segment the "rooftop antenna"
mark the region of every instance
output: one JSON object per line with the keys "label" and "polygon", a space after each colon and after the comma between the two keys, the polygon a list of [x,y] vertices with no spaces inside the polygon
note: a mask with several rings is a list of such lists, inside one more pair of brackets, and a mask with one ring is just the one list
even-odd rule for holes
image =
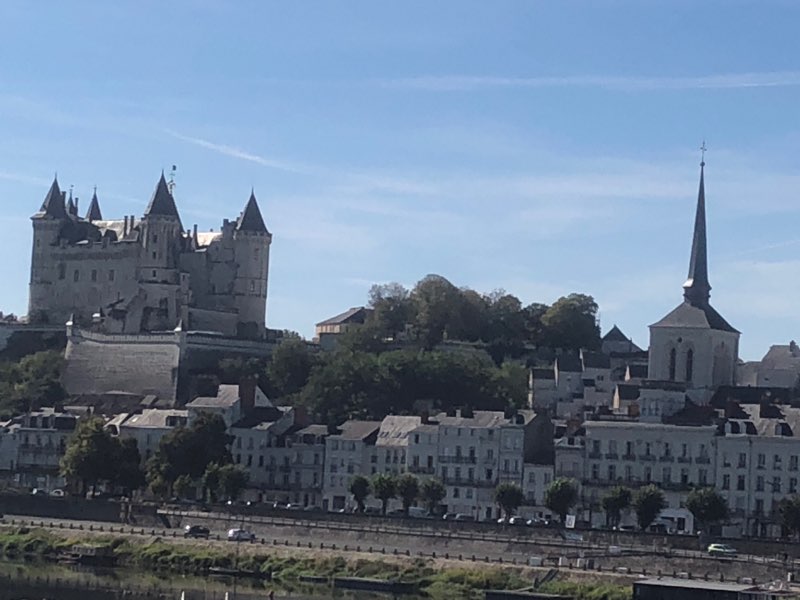
{"label": "rooftop antenna", "polygon": [[703,141],[700,148],[701,152],[701,166],[705,166],[704,157],[705,154],[707,150],[705,140],[703,140]]}
{"label": "rooftop antenna", "polygon": [[170,178],[167,184],[170,195],[174,195],[174,189],[176,184],[175,181],[175,177],[177,169],[177,166],[173,164],[170,173]]}
{"label": "rooftop antenna", "polygon": [[72,183],[69,188],[69,199],[72,200],[73,194],[73,190],[74,186]]}

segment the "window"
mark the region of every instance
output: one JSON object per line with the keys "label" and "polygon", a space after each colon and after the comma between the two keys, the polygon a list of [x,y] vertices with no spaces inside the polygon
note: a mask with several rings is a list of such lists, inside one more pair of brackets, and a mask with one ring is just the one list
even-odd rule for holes
{"label": "window", "polygon": [[473,489],[471,488],[466,488],[465,495],[467,499],[472,499],[473,497]]}
{"label": "window", "polygon": [[779,476],[775,476],[774,478],[773,476],[772,487],[772,493],[777,494],[781,493],[782,484],[782,480]]}
{"label": "window", "polygon": [[763,499],[756,499],[755,504],[755,513],[758,514],[762,514],[764,510],[764,504]]}
{"label": "window", "polygon": [[645,456],[651,456],[651,443],[647,442],[645,446]]}
{"label": "window", "polygon": [[255,292],[255,282],[251,280],[250,283],[250,291],[251,293]]}
{"label": "window", "polygon": [[669,361],[669,377],[668,375],[669,380],[674,381],[676,374],[676,351],[674,348],[670,350]]}
{"label": "window", "polygon": [[91,270],[91,280],[92,282],[96,282],[97,280],[97,271],[98,270],[95,269]]}
{"label": "window", "polygon": [[468,470],[468,479],[469,481],[473,481],[474,479],[474,468],[470,467]]}
{"label": "window", "polygon": [[759,475],[756,479],[756,491],[759,492],[763,492],[764,490],[764,477]]}
{"label": "window", "polygon": [[599,454],[601,451],[601,447],[600,442],[599,440],[595,440],[593,441],[592,442],[592,453],[595,454]]}
{"label": "window", "polygon": [[625,466],[625,480],[630,482],[633,478],[633,473],[632,468],[630,465],[626,465],[628,466]]}
{"label": "window", "polygon": [[789,488],[788,493],[793,494],[797,493],[797,478],[790,478],[789,483]]}
{"label": "window", "polygon": [[80,272],[79,270],[75,270],[73,274],[73,280],[74,282],[78,282],[80,279]]}
{"label": "window", "polygon": [[591,477],[594,481],[599,479],[599,465],[595,463],[596,464],[592,464],[591,469]]}
{"label": "window", "polygon": [[737,478],[737,491],[744,491],[746,486],[745,485],[745,476],[740,474]]}
{"label": "window", "polygon": [[745,453],[739,453],[738,458],[738,468],[746,468],[747,462],[747,454]]}
{"label": "window", "polygon": [[782,459],[780,455],[776,454],[775,454],[773,458],[773,469],[776,470],[780,470],[782,467]]}
{"label": "window", "polygon": [[664,467],[662,470],[662,482],[666,483],[670,483],[671,481],[671,468],[669,467]]}
{"label": "window", "polygon": [[671,457],[671,447],[669,442],[665,442],[664,445],[664,456],[667,457]]}
{"label": "window", "polygon": [[682,468],[680,474],[680,480],[681,484],[686,485],[689,483],[689,470],[686,468]]}
{"label": "window", "polygon": [[789,466],[789,470],[792,471],[797,471],[798,469],[798,456],[796,455],[792,455],[791,457],[790,455]]}
{"label": "window", "polygon": [[729,490],[730,486],[730,476],[729,474],[725,474],[723,475],[722,484],[722,490]]}
{"label": "window", "polygon": [[248,455],[247,458],[246,465],[247,467],[251,467],[252,465],[252,455]]}
{"label": "window", "polygon": [[488,460],[493,460],[494,455],[493,450],[494,449],[488,449],[487,452],[487,456],[486,456]]}
{"label": "window", "polygon": [[157,272],[156,270],[152,270],[152,277],[155,278],[157,277]]}
{"label": "window", "polygon": [[722,456],[723,463],[723,467],[730,467],[730,463],[729,458],[727,453],[723,453]]}
{"label": "window", "polygon": [[682,443],[682,452],[681,456],[685,458],[688,457],[688,444],[684,443],[683,445]]}
{"label": "window", "polygon": [[532,471],[530,472],[529,473],[528,482],[531,484],[535,484],[535,473],[536,472]]}
{"label": "window", "polygon": [[609,465],[608,468],[608,480],[611,481],[615,481],[616,479],[616,466],[614,465]]}
{"label": "window", "polygon": [[442,467],[441,474],[442,472],[442,479],[444,479],[446,480],[448,475],[448,471],[447,467]]}
{"label": "window", "polygon": [[633,443],[631,442],[626,442],[626,455],[628,456],[632,456],[634,452],[633,451]]}
{"label": "window", "polygon": [[644,474],[644,479],[646,483],[651,483],[652,481],[652,471],[651,467],[645,467]]}
{"label": "window", "polygon": [[766,467],[766,455],[762,453],[760,453],[759,455],[758,453],[757,464],[757,468],[760,469],[765,469]]}
{"label": "window", "polygon": [[64,264],[59,264],[58,269],[58,276],[60,280],[64,280],[65,278],[66,269]]}
{"label": "window", "polygon": [[453,498],[459,498],[460,496],[460,489],[456,487],[456,488],[453,489]]}
{"label": "window", "polygon": [[698,472],[698,483],[701,485],[706,485],[707,483],[707,470],[705,469],[699,469]]}
{"label": "window", "polygon": [[419,444],[420,442],[420,438],[419,434],[414,434],[414,442],[415,444]]}
{"label": "window", "polygon": [[486,480],[490,481],[493,480],[493,470],[491,469],[486,469]]}
{"label": "window", "polygon": [[693,349],[688,349],[686,356],[686,376],[685,378],[687,382],[691,382],[693,378]]}

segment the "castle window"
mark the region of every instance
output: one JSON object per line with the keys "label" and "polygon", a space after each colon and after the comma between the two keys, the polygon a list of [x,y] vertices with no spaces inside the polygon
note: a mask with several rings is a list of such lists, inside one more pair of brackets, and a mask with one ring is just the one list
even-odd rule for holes
{"label": "castle window", "polygon": [[80,278],[80,272],[79,270],[75,270],[73,274],[73,280],[74,282],[78,282]]}
{"label": "castle window", "polygon": [[91,273],[91,280],[92,282],[96,282],[97,280],[97,270],[92,270]]}
{"label": "castle window", "polygon": [[157,272],[158,271],[154,270],[152,272],[152,277],[155,278],[156,278],[157,274]]}
{"label": "castle window", "polygon": [[157,252],[155,251],[152,252],[152,257],[154,260],[157,259]]}
{"label": "castle window", "polygon": [[250,292],[253,293],[255,292],[255,283],[254,281],[250,281]]}
{"label": "castle window", "polygon": [[693,376],[693,350],[689,349],[687,353],[686,358],[686,381],[691,383]]}
{"label": "castle window", "polygon": [[58,276],[60,280],[64,280],[65,278],[66,268],[64,264],[59,264],[58,269]]}
{"label": "castle window", "polygon": [[676,376],[676,351],[674,348],[670,350],[669,369],[669,380],[674,381]]}
{"label": "castle window", "polygon": [[110,281],[114,281],[115,279],[115,271],[114,269],[110,269],[108,273],[108,280]]}
{"label": "castle window", "polygon": [[157,243],[158,241],[158,235],[154,233],[152,239],[153,243]]}

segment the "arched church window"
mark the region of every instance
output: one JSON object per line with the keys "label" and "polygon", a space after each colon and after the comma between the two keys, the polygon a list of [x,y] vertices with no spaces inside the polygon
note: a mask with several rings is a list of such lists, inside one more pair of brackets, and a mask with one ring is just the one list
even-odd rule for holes
{"label": "arched church window", "polygon": [[674,382],[676,375],[676,349],[670,349],[669,370],[669,380]]}
{"label": "arched church window", "polygon": [[691,382],[693,378],[693,350],[689,349],[686,356],[686,381]]}

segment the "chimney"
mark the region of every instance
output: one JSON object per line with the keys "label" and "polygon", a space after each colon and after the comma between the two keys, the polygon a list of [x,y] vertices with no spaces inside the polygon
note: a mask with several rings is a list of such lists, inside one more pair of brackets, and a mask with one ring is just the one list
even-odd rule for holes
{"label": "chimney", "polygon": [[198,233],[198,228],[197,224],[194,224],[193,229],[193,239],[196,246],[198,243],[198,238],[197,231]]}
{"label": "chimney", "polygon": [[79,199],[77,196],[74,198],[75,214],[76,216],[79,215]]}
{"label": "chimney", "polygon": [[253,412],[255,406],[255,402],[257,379],[253,376],[244,376],[240,379],[239,386],[239,397],[241,404],[241,411],[243,415],[247,415]]}
{"label": "chimney", "polygon": [[430,416],[429,411],[425,410],[423,410],[420,415],[422,424],[428,424],[430,420]]}
{"label": "chimney", "polygon": [[127,236],[128,230],[128,215],[124,216],[123,235],[123,237]]}

